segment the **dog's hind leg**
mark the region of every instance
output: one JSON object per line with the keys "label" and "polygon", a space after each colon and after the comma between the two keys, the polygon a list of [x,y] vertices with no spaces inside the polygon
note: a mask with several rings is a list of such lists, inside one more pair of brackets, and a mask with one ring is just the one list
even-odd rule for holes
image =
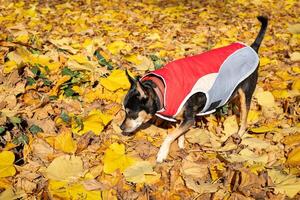
{"label": "dog's hind leg", "polygon": [[178,139],[178,146],[180,149],[184,149],[184,147],[185,137],[183,133]]}
{"label": "dog's hind leg", "polygon": [[238,92],[240,103],[240,127],[238,133],[237,133],[239,137],[242,137],[245,132],[246,132],[247,122],[248,109],[246,103],[246,96],[244,91],[240,88],[239,87]]}
{"label": "dog's hind leg", "polygon": [[180,149],[184,149],[185,146],[184,141],[185,143],[185,138],[184,134],[182,135],[178,138],[178,146]]}

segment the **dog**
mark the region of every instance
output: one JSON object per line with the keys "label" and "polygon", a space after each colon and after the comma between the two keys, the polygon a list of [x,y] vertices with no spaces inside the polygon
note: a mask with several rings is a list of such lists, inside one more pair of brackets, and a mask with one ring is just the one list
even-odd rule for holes
{"label": "dog", "polygon": [[254,42],[250,46],[240,43],[236,43],[199,54],[170,62],[162,68],[148,73],[142,77],[133,78],[125,71],[131,86],[124,99],[123,105],[125,110],[126,115],[124,120],[120,127],[124,135],[130,134],[137,130],[141,125],[149,120],[155,115],[163,119],[176,122],[177,120],[181,121],[180,125],[171,133],[167,135],[162,144],[157,155],[157,162],[160,163],[167,159],[170,146],[178,137],[178,144],[179,148],[184,148],[184,135],[195,122],[195,117],[210,114],[236,97],[239,97],[240,107],[240,127],[237,136],[241,137],[246,132],[247,115],[250,107],[251,99],[257,83],[259,62],[258,51],[265,34],[268,23],[268,18],[263,16],[257,17],[261,24],[260,30]]}

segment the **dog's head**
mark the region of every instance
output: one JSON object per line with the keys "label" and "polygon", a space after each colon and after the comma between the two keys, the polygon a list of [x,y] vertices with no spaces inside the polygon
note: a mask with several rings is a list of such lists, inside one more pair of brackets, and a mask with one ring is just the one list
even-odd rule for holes
{"label": "dog's head", "polygon": [[124,134],[127,135],[133,132],[145,122],[152,118],[153,115],[151,105],[152,107],[152,101],[145,87],[142,82],[140,82],[139,78],[134,79],[129,75],[127,71],[126,70],[126,74],[128,78],[131,85],[130,89],[125,97],[123,104],[125,110],[126,116],[123,122],[120,127]]}

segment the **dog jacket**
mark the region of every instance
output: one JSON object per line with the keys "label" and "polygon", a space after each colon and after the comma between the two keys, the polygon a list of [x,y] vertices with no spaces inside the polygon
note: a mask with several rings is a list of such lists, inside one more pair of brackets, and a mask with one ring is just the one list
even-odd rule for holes
{"label": "dog jacket", "polygon": [[164,119],[171,121],[177,121],[174,119],[181,110],[188,99],[194,94],[200,92],[205,93],[207,100],[205,106],[198,115],[206,115],[214,112],[216,108],[220,107],[227,103],[227,102],[237,86],[254,72],[259,63],[259,59],[257,53],[252,48],[241,43],[233,43],[233,44],[223,47],[215,49],[196,55],[173,61],[167,64],[162,68],[151,72],[142,77],[141,81],[149,80],[153,76],[158,77],[164,82],[163,105],[162,109],[157,112],[156,115]]}

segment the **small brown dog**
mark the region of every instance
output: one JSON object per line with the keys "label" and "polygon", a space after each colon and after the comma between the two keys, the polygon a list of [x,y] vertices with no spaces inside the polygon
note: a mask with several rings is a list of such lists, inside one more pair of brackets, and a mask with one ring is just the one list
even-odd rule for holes
{"label": "small brown dog", "polygon": [[249,46],[239,43],[234,43],[228,46],[208,51],[201,54],[173,61],[169,63],[164,67],[149,73],[142,77],[134,79],[126,73],[131,84],[131,87],[123,102],[126,114],[126,118],[120,127],[126,135],[135,131],[141,125],[156,115],[164,119],[171,121],[181,120],[180,127],[167,136],[161,146],[157,156],[157,162],[162,162],[167,158],[170,146],[173,141],[178,138],[178,144],[180,148],[184,148],[184,133],[194,124],[196,115],[204,115],[212,113],[218,108],[224,105],[237,96],[239,96],[240,102],[240,127],[237,134],[241,137],[246,130],[247,116],[251,101],[252,96],[256,86],[258,75],[259,58],[257,54],[267,28],[268,21],[268,17],[259,16],[258,19],[261,23],[261,28],[259,33],[253,44]]}

